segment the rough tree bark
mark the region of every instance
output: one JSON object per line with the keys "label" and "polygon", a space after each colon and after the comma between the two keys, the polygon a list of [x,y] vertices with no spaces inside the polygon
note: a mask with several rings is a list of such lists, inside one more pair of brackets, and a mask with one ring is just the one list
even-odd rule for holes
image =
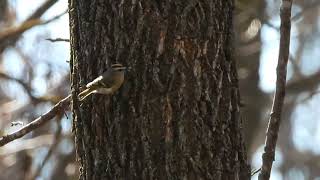
{"label": "rough tree bark", "polygon": [[[239,93],[232,43],[233,0],[184,0],[144,1],[140,0],[124,1],[107,1],[69,0],[71,39],[71,72],[75,139],[77,153],[81,166],[80,179],[212,179],[220,180],[237,179],[250,179],[250,173],[241,133],[241,123],[239,111]],[[121,63],[129,67],[123,87],[114,96],[93,95],[85,102],[81,104],[76,98],[80,88],[103,72],[111,63]]]}

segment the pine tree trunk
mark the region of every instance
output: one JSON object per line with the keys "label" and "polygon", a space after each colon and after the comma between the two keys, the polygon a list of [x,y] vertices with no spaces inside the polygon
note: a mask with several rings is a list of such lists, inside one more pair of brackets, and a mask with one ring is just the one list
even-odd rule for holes
{"label": "pine tree trunk", "polygon": [[[106,1],[69,0],[71,39],[71,72],[75,139],[77,153],[81,166],[81,179],[89,180],[94,179],[213,179],[217,180],[250,179],[250,171],[246,161],[246,155],[241,133],[241,123],[239,111],[239,94],[232,42],[233,0],[182,0],[144,1],[140,0]],[[95,78],[114,63],[121,63],[129,68],[126,74],[126,80],[121,89],[112,96],[100,95],[92,95],[82,104],[76,99],[81,87]]]}

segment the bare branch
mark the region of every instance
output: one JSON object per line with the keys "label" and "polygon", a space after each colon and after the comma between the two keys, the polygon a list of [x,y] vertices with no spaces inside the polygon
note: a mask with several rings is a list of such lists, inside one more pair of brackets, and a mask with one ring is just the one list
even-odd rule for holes
{"label": "bare branch", "polygon": [[60,113],[63,113],[69,105],[70,103],[70,95],[60,101],[49,111],[43,115],[39,117],[30,123],[26,125],[20,129],[15,132],[12,133],[4,136],[1,138],[0,139],[0,147],[3,146],[8,143],[22,137],[28,133],[38,128],[43,125],[50,120]]}
{"label": "bare branch", "polygon": [[0,42],[6,41],[8,40],[16,37],[28,30],[34,27],[35,26],[40,25],[44,25],[49,23],[55,20],[59,19],[59,18],[67,13],[67,10],[62,13],[58,15],[53,17],[53,18],[43,21],[39,19],[32,19],[24,22],[20,25],[17,27],[15,27],[9,28],[1,32],[0,33]]}
{"label": "bare branch", "polygon": [[303,14],[311,9],[315,8],[320,5],[320,1],[315,1],[313,2],[312,2],[306,6],[304,7],[303,7],[302,11],[301,11],[293,16],[292,15],[292,19],[291,17],[292,21],[295,21],[299,19]]}
{"label": "bare branch", "polygon": [[45,96],[39,97],[35,97],[32,92],[33,91],[29,84],[20,79],[10,76],[9,75],[5,73],[0,71],[0,78],[1,78],[17,82],[18,83],[22,86],[33,103],[37,104],[38,103],[46,101],[54,102],[58,102],[60,100],[55,100],[56,98],[55,96],[51,96],[49,97]]}
{"label": "bare branch", "polygon": [[28,17],[26,21],[33,19],[37,19],[41,17],[49,8],[55,4],[58,0],[49,0],[45,1],[36,11],[35,10],[33,14]]}
{"label": "bare branch", "polygon": [[316,91],[313,91],[309,93],[307,97],[303,98],[300,102],[299,100],[299,103],[304,103],[309,100],[313,98],[315,96],[319,94],[320,94],[320,90]]}
{"label": "bare branch", "polygon": [[35,26],[41,24],[41,23],[40,19],[34,19],[22,23],[20,26],[16,27],[9,28],[4,30],[5,31],[0,32],[0,42],[2,42],[15,37],[18,35],[19,35]]}
{"label": "bare branch", "polygon": [[35,98],[32,94],[32,90],[30,86],[22,80],[17,78],[12,77],[3,72],[0,72],[0,78],[4,78],[5,79],[14,81],[20,84],[25,90],[28,95],[32,100],[36,100],[38,98]]}
{"label": "bare branch", "polygon": [[261,171],[259,175],[259,180],[269,180],[273,162],[275,158],[275,151],[278,135],[279,128],[281,120],[281,116],[285,95],[286,78],[287,70],[287,65],[289,57],[290,36],[291,26],[291,14],[292,0],[282,0],[280,12],[281,23],[280,30],[280,41],[278,63],[277,68],[277,72],[276,89],[273,101],[272,109],[269,121],[265,145],[264,152],[262,156],[262,164]]}
{"label": "bare branch", "polygon": [[13,45],[17,42],[21,34],[26,31],[35,26],[44,23],[40,21],[40,17],[54,4],[59,0],[47,0],[32,14],[18,27],[11,28],[0,33],[0,53],[2,53],[8,46]]}
{"label": "bare branch", "polygon": [[315,89],[319,86],[320,82],[320,71],[316,72],[316,73],[306,77],[304,77],[298,80],[293,81],[289,83],[288,84],[286,88],[287,89],[287,93],[293,94],[297,94],[305,91]]}
{"label": "bare branch", "polygon": [[[307,12],[311,9],[315,8],[320,5],[320,1],[314,1],[307,5],[308,6],[303,7],[302,11],[299,12],[293,16],[291,18],[292,21],[296,21],[300,18],[301,18],[303,14]],[[265,18],[266,19],[262,19],[262,22],[272,28],[276,30],[279,30],[279,27],[276,26],[271,23]]]}

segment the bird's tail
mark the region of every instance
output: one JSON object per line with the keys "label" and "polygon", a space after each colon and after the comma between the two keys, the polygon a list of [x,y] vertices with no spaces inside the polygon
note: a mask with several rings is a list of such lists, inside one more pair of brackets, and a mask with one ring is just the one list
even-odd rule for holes
{"label": "bird's tail", "polygon": [[93,90],[90,90],[89,88],[87,89],[86,89],[79,94],[78,97],[80,101],[82,101],[86,98],[93,93]]}

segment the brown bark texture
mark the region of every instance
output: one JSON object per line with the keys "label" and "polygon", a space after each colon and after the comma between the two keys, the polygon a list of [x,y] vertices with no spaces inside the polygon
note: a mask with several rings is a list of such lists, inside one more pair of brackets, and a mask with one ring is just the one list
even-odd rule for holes
{"label": "brown bark texture", "polygon": [[[76,148],[81,167],[80,179],[212,179],[218,180],[249,179],[250,173],[241,133],[241,120],[239,110],[240,99],[232,44],[233,0],[177,0],[151,1],[133,0],[116,1],[110,0],[91,1],[85,0],[69,0],[71,56],[72,105]],[[76,97],[82,87],[103,72],[114,63],[121,63],[128,67],[124,84],[113,96],[93,95],[84,102],[79,102]]]}

